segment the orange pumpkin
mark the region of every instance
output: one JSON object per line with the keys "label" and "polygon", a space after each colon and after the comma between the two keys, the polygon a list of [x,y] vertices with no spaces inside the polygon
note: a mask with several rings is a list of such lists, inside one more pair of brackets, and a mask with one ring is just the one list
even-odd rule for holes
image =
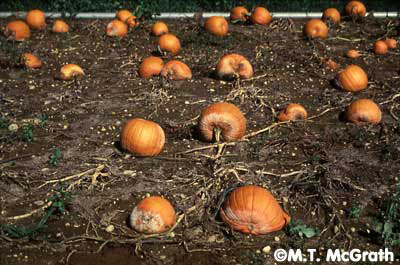
{"label": "orange pumpkin", "polygon": [[382,40],[378,40],[376,41],[375,41],[373,49],[375,53],[375,54],[382,55],[387,53],[388,51],[388,47],[386,42]]}
{"label": "orange pumpkin", "polygon": [[52,29],[52,32],[57,33],[64,33],[69,32],[69,25],[65,22],[62,20],[58,19],[54,21]]}
{"label": "orange pumpkin", "polygon": [[237,6],[232,9],[230,13],[230,20],[235,21],[246,21],[250,13],[249,12],[245,7],[241,6]]}
{"label": "orange pumpkin", "polygon": [[45,14],[43,11],[36,9],[34,10],[29,10],[31,11],[27,12],[26,19],[27,22],[30,27],[37,30],[41,30],[45,28],[46,28],[46,21]]}
{"label": "orange pumpkin", "polygon": [[4,33],[8,38],[17,41],[23,41],[29,38],[31,34],[29,26],[23,21],[19,20],[15,20],[8,23],[5,28]]}
{"label": "orange pumpkin", "polygon": [[253,75],[253,68],[249,61],[243,56],[239,54],[229,54],[223,56],[219,61],[216,67],[216,73],[218,78],[230,80],[231,79],[238,76],[239,77],[245,79],[251,78]]}
{"label": "orange pumpkin", "polygon": [[220,16],[210,16],[206,21],[204,26],[207,31],[212,34],[218,36],[223,36],[227,35],[229,28],[228,22],[227,21],[224,17]]}
{"label": "orange pumpkin", "polygon": [[29,68],[40,68],[42,66],[42,62],[39,58],[34,55],[30,53],[24,53],[23,56],[23,61],[25,66]]}
{"label": "orange pumpkin", "polygon": [[328,27],[321,19],[315,18],[307,21],[304,27],[304,33],[307,37],[312,38],[320,38],[324,39],[328,37]]}
{"label": "orange pumpkin", "polygon": [[159,154],[162,150],[164,146],[165,142],[165,135],[163,130],[157,123],[139,118],[129,120],[123,127],[120,137],[121,147],[125,150],[129,152],[133,153],[139,156],[155,156]]}
{"label": "orange pumpkin", "polygon": [[397,48],[397,40],[396,40],[392,38],[388,38],[390,39],[386,39],[385,41],[388,47],[389,48],[393,49]]}
{"label": "orange pumpkin", "polygon": [[163,34],[159,39],[158,44],[159,50],[163,51],[164,52],[169,52],[173,55],[174,55],[178,54],[181,48],[181,44],[179,39],[174,35],[169,33],[165,34]]}
{"label": "orange pumpkin", "polygon": [[335,8],[328,8],[324,10],[322,18],[323,20],[328,21],[328,20],[335,24],[339,23],[341,18],[340,12]]}
{"label": "orange pumpkin", "polygon": [[130,215],[130,224],[132,228],[139,232],[147,234],[155,234],[165,232],[174,226],[176,222],[176,216],[175,211],[171,203],[166,199],[159,196],[151,196],[140,201],[134,208]]}
{"label": "orange pumpkin", "polygon": [[128,26],[123,22],[119,20],[115,19],[108,23],[108,24],[106,28],[106,32],[107,36],[112,36],[123,37],[127,35],[128,33]]}
{"label": "orange pumpkin", "polygon": [[71,80],[75,78],[79,78],[83,76],[84,76],[84,72],[82,68],[79,66],[75,64],[67,64],[60,69],[60,74],[59,78],[63,80]]}
{"label": "orange pumpkin", "polygon": [[168,78],[172,80],[180,80],[191,79],[192,77],[192,73],[190,68],[184,63],[178,60],[171,60],[166,63],[163,67],[161,71],[161,76]]}
{"label": "orange pumpkin", "polygon": [[339,86],[341,88],[346,91],[352,92],[356,92],[360,91],[364,89],[368,86],[368,79],[367,75],[364,70],[360,67],[356,65],[348,65],[345,69],[338,73],[336,79]]}
{"label": "orange pumpkin", "polygon": [[251,22],[254,24],[264,25],[268,25],[271,22],[272,18],[271,14],[270,14],[269,10],[263,7],[259,6],[254,9],[250,17]]}
{"label": "orange pumpkin", "polygon": [[279,121],[298,120],[304,119],[305,121],[307,118],[307,112],[305,108],[300,104],[294,103],[290,103],[285,109],[281,111],[277,118],[278,118]]}
{"label": "orange pumpkin", "polygon": [[167,24],[161,21],[157,21],[157,22],[153,24],[152,29],[152,34],[156,36],[160,36],[169,32]]}
{"label": "orange pumpkin", "polygon": [[282,209],[271,193],[267,190],[261,187],[252,185],[238,187],[229,195],[220,211],[221,218],[233,229],[244,233],[256,235],[270,233],[281,229],[290,222],[290,216],[285,212]]}
{"label": "orange pumpkin", "polygon": [[376,124],[380,122],[382,114],[380,109],[378,105],[373,101],[369,99],[358,99],[350,104],[347,108],[345,112],[345,116],[348,121],[357,124],[362,124],[367,123]]}
{"label": "orange pumpkin", "polygon": [[198,127],[200,134],[204,140],[210,142],[214,140],[218,141],[234,141],[238,140],[244,136],[246,129],[246,119],[238,107],[230,103],[224,102],[219,102],[211,105],[202,110],[198,123]]}
{"label": "orange pumpkin", "polygon": [[364,4],[362,2],[358,1],[351,1],[346,4],[345,9],[347,15],[358,16],[362,16],[362,17],[366,15],[366,8]]}
{"label": "orange pumpkin", "polygon": [[360,56],[360,54],[358,50],[351,49],[346,52],[346,56],[349,58],[356,58]]}
{"label": "orange pumpkin", "polygon": [[141,64],[139,69],[139,73],[142,78],[150,78],[150,77],[159,75],[164,65],[163,61],[160,57],[150,56],[148,57],[146,57]]}
{"label": "orange pumpkin", "polygon": [[134,14],[128,10],[118,10],[116,14],[116,18],[125,23],[131,28],[135,27],[139,25],[139,23],[136,17],[136,16],[132,15]]}

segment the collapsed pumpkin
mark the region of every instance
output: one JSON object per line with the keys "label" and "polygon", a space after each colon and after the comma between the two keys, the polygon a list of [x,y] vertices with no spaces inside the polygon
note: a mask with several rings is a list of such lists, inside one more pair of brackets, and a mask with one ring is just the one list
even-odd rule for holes
{"label": "collapsed pumpkin", "polygon": [[350,104],[346,109],[345,114],[346,120],[353,123],[358,124],[363,124],[368,123],[375,124],[380,123],[382,114],[380,109],[378,105],[373,101],[369,99],[358,99]]}
{"label": "collapsed pumpkin", "polygon": [[222,57],[219,61],[216,67],[216,73],[219,79],[224,79],[229,80],[233,79],[237,77],[245,79],[251,78],[253,75],[253,68],[249,61],[243,56],[239,54],[227,54]]}
{"label": "collapsed pumpkin", "polygon": [[307,112],[304,107],[300,104],[294,103],[290,103],[285,109],[281,111],[277,118],[278,118],[279,121],[298,120],[304,119],[305,121],[307,118]]}

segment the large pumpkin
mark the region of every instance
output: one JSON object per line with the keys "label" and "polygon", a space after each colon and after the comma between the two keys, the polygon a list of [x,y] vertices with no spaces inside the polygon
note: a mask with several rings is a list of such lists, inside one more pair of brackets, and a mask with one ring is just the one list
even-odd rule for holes
{"label": "large pumpkin", "polygon": [[163,130],[157,123],[139,118],[135,118],[130,120],[123,126],[120,138],[121,147],[125,150],[135,154],[139,156],[154,156],[159,154],[162,150],[165,143],[165,135]]}
{"label": "large pumpkin", "polygon": [[360,67],[356,65],[348,65],[345,69],[338,73],[336,80],[337,81],[339,86],[343,89],[350,92],[357,92],[362,90],[366,88],[368,84],[368,79],[367,75],[364,70]]}
{"label": "large pumpkin", "polygon": [[267,190],[258,186],[251,185],[240,187],[233,191],[226,200],[220,211],[221,218],[233,229],[245,233],[257,235],[264,234],[279,230],[284,226],[290,222],[290,218],[288,214],[284,212],[271,193]]}

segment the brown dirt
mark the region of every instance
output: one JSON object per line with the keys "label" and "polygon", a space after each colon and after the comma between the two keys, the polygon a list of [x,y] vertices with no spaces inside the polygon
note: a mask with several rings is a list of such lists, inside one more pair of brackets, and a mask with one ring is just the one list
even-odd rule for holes
{"label": "brown dirt", "polygon": [[[394,37],[397,33],[395,20],[367,18],[360,21],[346,20],[339,25],[331,27],[329,39],[323,40],[308,40],[301,34],[305,20],[275,19],[269,27],[232,24],[229,35],[223,38],[209,36],[195,19],[167,21],[171,31],[181,39],[183,48],[176,58],[188,64],[194,73],[191,81],[165,81],[157,77],[146,80],[139,77],[137,71],[142,59],[156,52],[156,37],[150,35],[151,22],[144,22],[122,39],[105,37],[106,20],[70,20],[71,33],[57,35],[49,31],[35,32],[27,42],[14,43],[1,38],[0,79],[0,110],[4,126],[0,130],[0,196],[1,224],[14,224],[32,226],[42,220],[43,210],[19,221],[5,218],[28,213],[40,207],[60,189],[60,184],[45,182],[75,175],[62,183],[73,199],[64,213],[55,212],[49,219],[45,228],[30,237],[17,239],[2,231],[0,239],[0,264],[97,264],[274,264],[273,251],[278,248],[324,249],[333,248],[375,250],[384,247],[380,236],[370,232],[374,219],[381,215],[384,201],[391,197],[399,180],[400,164],[400,96],[400,49],[391,50],[388,55],[375,55],[370,49],[377,38]],[[303,239],[285,230],[262,236],[249,236],[230,230],[216,214],[224,195],[236,185],[255,184],[269,189],[294,221],[302,220],[308,226],[317,229],[323,233],[309,239]],[[222,155],[216,157],[216,148],[199,140],[196,133],[196,121],[201,110],[213,102],[228,101],[237,105],[248,119],[248,134],[273,126],[242,141],[224,147]],[[162,195],[171,201],[181,219],[172,234],[148,237],[137,233],[126,224],[131,208],[147,194]],[[122,124],[134,116],[158,122],[165,131],[167,140],[163,152],[155,158],[139,158],[121,151],[118,144]],[[235,52],[246,56],[255,67],[254,79],[228,82],[213,79],[213,68],[222,55]],[[349,93],[333,87],[331,83],[337,72],[326,67],[325,59],[334,59],[343,69],[347,64],[354,63],[364,68],[369,76],[369,87],[360,93]],[[369,98],[380,104],[383,115],[381,124],[357,126],[343,121],[341,115],[347,105],[357,98]],[[276,116],[283,107],[292,102],[302,103],[308,111],[310,119],[305,122],[276,124]],[[65,63],[77,63],[87,73],[81,80],[63,81],[53,78]],[[42,59],[44,66],[38,70],[28,70],[15,64],[17,52],[32,52]],[[27,142],[23,135],[23,125],[33,125],[33,142]],[[57,147],[62,154],[56,166],[48,164],[49,157]],[[364,53],[357,59],[346,58],[344,54],[351,47]],[[353,204],[359,205],[362,213],[358,219],[348,216]],[[15,132],[8,130],[8,124],[17,124],[19,129]],[[104,231],[111,223],[116,229],[111,233]],[[269,245],[273,250],[263,254],[262,248]],[[186,152],[192,149],[209,146],[205,150]]]}

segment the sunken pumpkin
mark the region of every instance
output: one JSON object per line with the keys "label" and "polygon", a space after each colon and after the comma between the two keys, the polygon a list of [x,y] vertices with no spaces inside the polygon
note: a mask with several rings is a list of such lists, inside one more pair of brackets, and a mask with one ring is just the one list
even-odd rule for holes
{"label": "sunken pumpkin", "polygon": [[239,54],[227,54],[222,57],[219,61],[216,67],[216,75],[221,79],[231,80],[237,77],[244,79],[252,78],[253,74],[253,68],[249,61],[243,56]]}
{"label": "sunken pumpkin", "polygon": [[22,58],[24,65],[28,68],[40,68],[42,65],[42,61],[36,56],[31,53],[24,53]]}
{"label": "sunken pumpkin", "polygon": [[253,235],[265,234],[276,231],[281,229],[290,222],[290,216],[285,212],[282,209],[271,193],[267,190],[261,187],[253,185],[249,185],[240,187],[234,190],[225,201],[220,211],[221,218],[234,230]]}
{"label": "sunken pumpkin", "polygon": [[223,141],[234,141],[238,140],[244,136],[246,129],[247,124],[246,119],[238,107],[233,104],[226,102],[219,102],[211,105],[202,110],[200,117],[198,121],[198,126],[199,132],[201,136],[204,140],[209,142],[216,141],[216,142]]}
{"label": "sunken pumpkin", "polygon": [[363,69],[359,66],[355,65],[348,65],[345,69],[338,73],[338,74],[335,79],[336,84],[342,89],[346,91],[352,92],[356,92],[360,91],[364,89],[368,86],[368,79],[367,75]]}
{"label": "sunken pumpkin", "polygon": [[180,80],[191,79],[192,77],[192,73],[190,68],[184,63],[178,60],[171,60],[166,63],[161,70],[161,76],[162,76],[171,80]]}
{"label": "sunken pumpkin", "polygon": [[72,80],[75,78],[82,78],[80,77],[84,76],[84,72],[82,68],[78,65],[74,64],[67,64],[62,67],[61,67],[59,76],[57,77],[63,80]]}
{"label": "sunken pumpkin", "polygon": [[163,130],[157,123],[139,118],[135,118],[130,120],[126,122],[122,129],[121,133],[120,138],[121,147],[125,150],[139,156],[155,156],[159,154],[162,150],[165,143],[165,135]]}
{"label": "sunken pumpkin", "polygon": [[380,109],[378,105],[373,101],[369,99],[358,99],[350,104],[346,109],[345,114],[346,120],[353,123],[358,124],[363,124],[368,123],[375,124],[380,123],[382,114]]}
{"label": "sunken pumpkin", "polygon": [[294,103],[290,103],[285,109],[281,111],[277,118],[278,118],[279,121],[298,120],[304,119],[305,121],[307,118],[307,112],[305,108],[300,104]]}
{"label": "sunken pumpkin", "polygon": [[176,222],[176,216],[175,211],[171,203],[166,199],[162,197],[158,196],[151,196],[142,200],[136,205],[131,213],[129,218],[131,227],[135,229],[136,231],[147,234],[155,234],[165,232],[172,228]]}

